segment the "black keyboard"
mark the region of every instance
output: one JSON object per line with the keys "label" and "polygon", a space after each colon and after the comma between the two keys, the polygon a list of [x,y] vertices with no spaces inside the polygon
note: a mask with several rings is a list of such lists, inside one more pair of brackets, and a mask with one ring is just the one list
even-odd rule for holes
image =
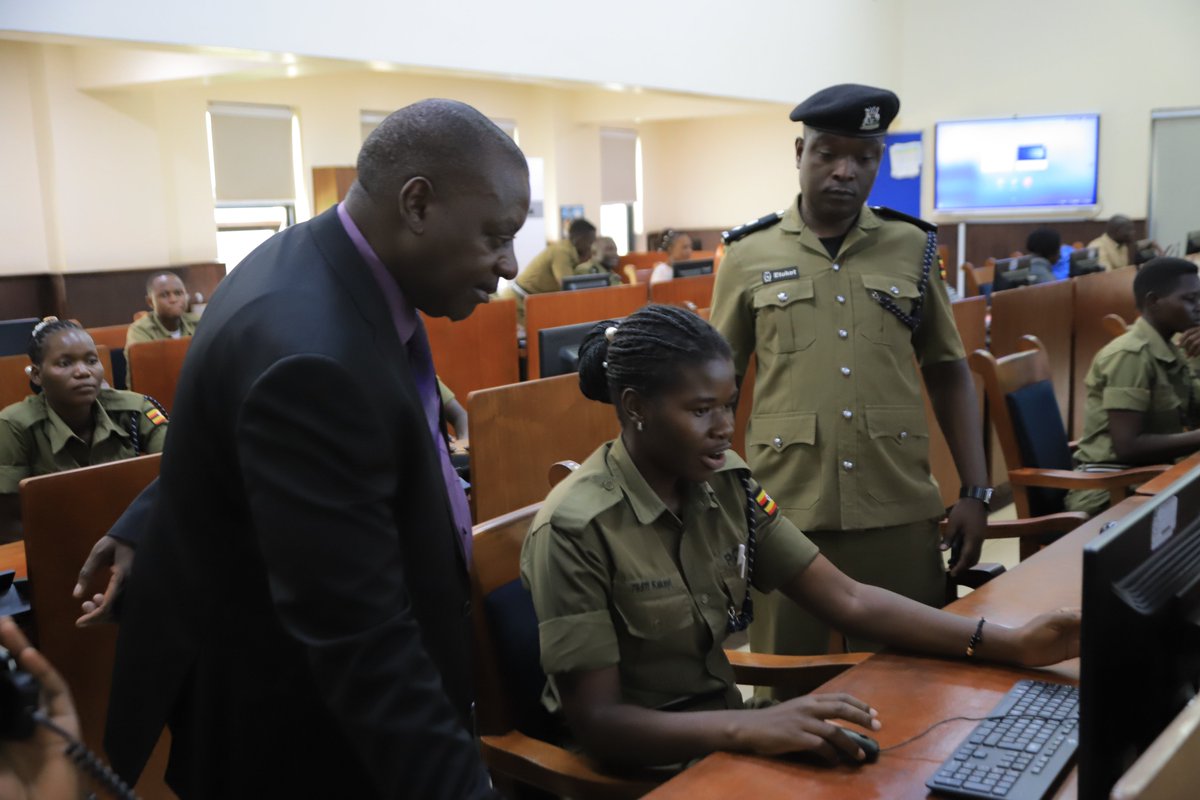
{"label": "black keyboard", "polygon": [[1018,681],[984,721],[980,723],[926,783],[928,788],[940,793],[970,798],[1013,798],[1017,800],[1038,800],[1048,795],[1073,758],[1078,745],[1078,689],[1073,686],[1030,680]]}

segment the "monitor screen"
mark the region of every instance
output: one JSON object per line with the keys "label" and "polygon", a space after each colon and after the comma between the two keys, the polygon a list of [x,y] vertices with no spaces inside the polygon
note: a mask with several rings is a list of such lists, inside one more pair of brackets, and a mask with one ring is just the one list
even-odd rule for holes
{"label": "monitor screen", "polygon": [[1171,488],[1109,526],[1084,547],[1080,681],[1079,797],[1107,798],[1114,783],[1196,694],[1200,677],[1200,472],[1197,468]]}
{"label": "monitor screen", "polygon": [[579,347],[585,335],[597,325],[596,321],[548,328],[538,330],[539,363],[539,376],[543,378],[578,372],[579,356]]}
{"label": "monitor screen", "polygon": [[39,318],[20,318],[0,321],[0,356],[17,355],[23,355],[27,353],[30,343],[33,329],[39,322]]}
{"label": "monitor screen", "polygon": [[567,291],[609,287],[610,284],[609,279],[609,275],[605,273],[596,273],[592,274],[576,275],[564,277],[562,283],[562,290]]}
{"label": "monitor screen", "polygon": [[940,211],[996,210],[1053,207],[1060,208],[1095,206],[1097,198],[1099,116],[1094,114],[941,122],[935,126],[935,208]]}
{"label": "monitor screen", "polygon": [[1185,253],[1189,255],[1200,252],[1200,230],[1192,231],[1187,234]]}
{"label": "monitor screen", "polygon": [[673,265],[673,278],[680,278],[711,274],[713,271],[714,259],[697,259],[677,262]]}

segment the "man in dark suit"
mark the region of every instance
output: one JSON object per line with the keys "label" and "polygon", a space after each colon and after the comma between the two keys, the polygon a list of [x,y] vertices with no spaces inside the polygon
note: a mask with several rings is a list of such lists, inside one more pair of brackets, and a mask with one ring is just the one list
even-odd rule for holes
{"label": "man in dark suit", "polygon": [[484,797],[492,793],[473,739],[468,579],[470,518],[446,451],[427,341],[416,310],[461,320],[517,270],[511,242],[527,216],[529,189],[526,160],[510,138],[474,109],[448,100],[418,102],[393,114],[363,143],[356,182],[341,206],[278,234],[246,258],[216,290],[184,364],[161,475],[118,526],[146,530],[126,583],[106,742],[113,766],[128,780],[137,776],[166,722],[174,738],[167,782],[184,798],[287,797],[399,798]]}

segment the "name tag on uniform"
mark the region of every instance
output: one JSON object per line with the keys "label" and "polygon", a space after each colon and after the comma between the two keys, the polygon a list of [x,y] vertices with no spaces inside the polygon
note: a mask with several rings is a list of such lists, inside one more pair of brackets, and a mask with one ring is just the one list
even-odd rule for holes
{"label": "name tag on uniform", "polygon": [[769,284],[775,282],[799,278],[798,267],[791,267],[786,269],[774,270],[767,270],[762,273],[762,280],[764,284]]}

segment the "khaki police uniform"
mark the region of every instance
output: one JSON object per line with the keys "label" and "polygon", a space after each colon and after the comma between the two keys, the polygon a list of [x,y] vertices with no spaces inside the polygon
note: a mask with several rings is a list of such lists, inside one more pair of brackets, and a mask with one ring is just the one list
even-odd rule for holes
{"label": "khaki police uniform", "polygon": [[[741,612],[747,585],[737,555],[748,539],[747,500],[741,477],[749,475],[747,465],[732,452],[709,482],[690,486],[678,518],[669,511],[638,471],[620,438],[599,447],[577,471],[553,489],[533,522],[521,554],[521,578],[531,592],[538,617],[542,667],[550,679],[543,702],[552,712],[561,708],[553,677],[560,673],[618,667],[624,699],[650,709],[680,702],[689,709],[742,708],[742,699],[721,645],[727,635],[730,609]],[[751,484],[758,499],[752,584],[763,592],[773,591],[805,569],[817,555],[817,548],[781,514],[767,495]]]}
{"label": "khaki police uniform", "polygon": [[[151,312],[132,322],[127,330],[125,349],[128,350],[130,346],[139,343],[194,335],[198,322],[198,317],[186,312],[180,319],[178,330],[173,332],[165,328],[155,313]],[[126,377],[126,386],[132,386],[131,370],[127,356]]]}
{"label": "khaki police uniform", "polygon": [[[751,468],[791,522],[805,532],[831,561],[854,579],[884,587],[929,604],[943,601],[945,581],[936,525],[944,510],[929,464],[929,434],[915,358],[923,366],[962,359],[964,354],[934,253],[928,270],[930,238],[919,222],[892,212],[864,207],[833,258],[800,216],[798,197],[787,211],[745,226],[753,231],[729,246],[716,279],[710,322],[730,341],[737,375],[744,375],[751,353],[758,358],[752,409],[746,435],[747,458]],[[790,653],[825,652],[829,630],[793,603],[777,596],[757,606],[750,639],[756,651]],[[927,274],[915,332],[885,307],[883,301],[910,315],[921,295],[922,275]],[[869,643],[853,642],[852,649],[871,647]]]}
{"label": "khaki police uniform", "polygon": [[[1139,318],[1128,331],[1102,348],[1094,358],[1086,379],[1087,397],[1083,436],[1074,456],[1078,469],[1095,469],[1095,464],[1119,467],[1109,429],[1108,411],[1139,411],[1143,416],[1143,431],[1148,434],[1176,434],[1192,429],[1200,418],[1200,387],[1182,352],[1172,343],[1166,340],[1143,318]],[[1094,514],[1108,507],[1110,497],[1108,491],[1071,490],[1065,498],[1066,509]]]}
{"label": "khaki police uniform", "polygon": [[576,267],[573,272],[574,275],[607,274],[609,286],[621,285],[622,281],[616,273],[610,270],[597,260],[593,258],[583,262]]}
{"label": "khaki police uniform", "polygon": [[44,394],[33,395],[0,411],[0,494],[16,494],[21,479],[163,451],[168,425],[167,415],[154,400],[133,392],[102,388],[94,407],[94,430],[90,445],[81,440],[47,403]]}
{"label": "khaki police uniform", "polygon": [[518,286],[528,294],[560,291],[563,278],[575,274],[574,269],[583,262],[571,240],[561,240],[550,245],[540,253],[520,272],[515,281]]}

